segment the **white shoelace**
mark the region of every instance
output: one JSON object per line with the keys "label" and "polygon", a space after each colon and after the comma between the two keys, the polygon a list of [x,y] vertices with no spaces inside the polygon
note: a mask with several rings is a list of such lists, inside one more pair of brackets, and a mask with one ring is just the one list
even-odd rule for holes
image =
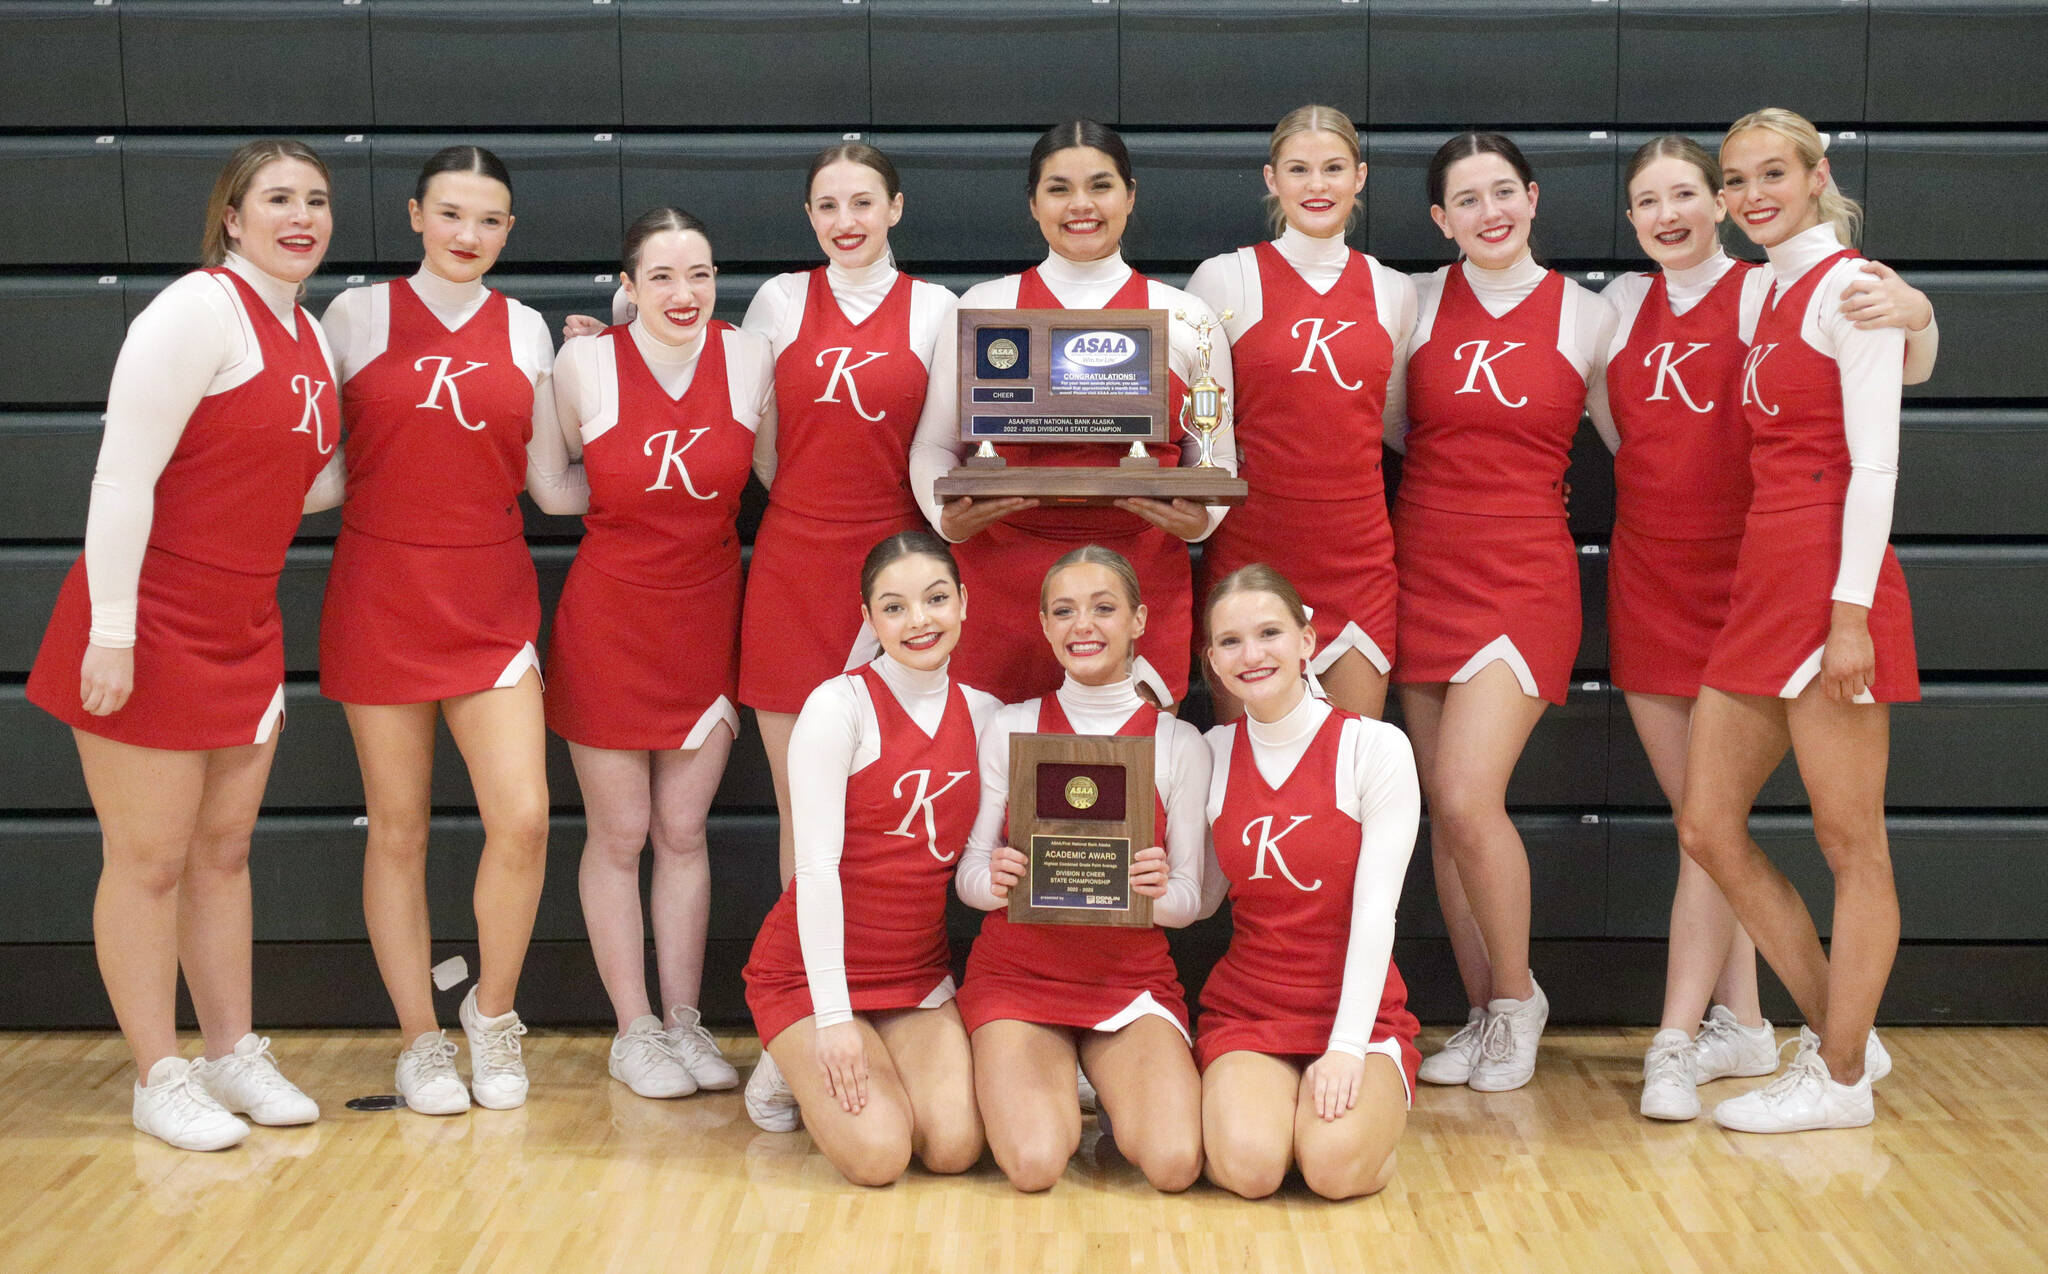
{"label": "white shoelace", "polygon": [[619,1038],[622,1059],[637,1059],[651,1063],[675,1060],[661,1032],[630,1034]]}
{"label": "white shoelace", "polygon": [[232,1054],[222,1061],[234,1066],[238,1073],[249,1078],[261,1089],[268,1092],[289,1090],[297,1093],[297,1087],[283,1076],[277,1066],[269,1037],[258,1037],[258,1050],[247,1054]]}
{"label": "white shoelace", "polygon": [[168,1108],[181,1123],[200,1117],[228,1113],[225,1108],[205,1090],[202,1084],[196,1082],[189,1067],[167,1086],[149,1086],[145,1091]]}
{"label": "white shoelace", "polygon": [[712,1057],[722,1057],[711,1034],[700,1022],[685,1026],[679,1025],[670,1027],[667,1035],[671,1049],[686,1065],[707,1060]]}
{"label": "white shoelace", "polygon": [[1692,1074],[1690,1056],[1695,1041],[1687,1040],[1654,1047],[1648,1051],[1645,1062],[1645,1086],[1657,1083],[1661,1080],[1680,1080],[1690,1087]]}
{"label": "white shoelace", "polygon": [[444,1031],[437,1033],[435,1042],[422,1046],[417,1044],[406,1049],[406,1055],[416,1059],[422,1081],[430,1081],[444,1076],[459,1081],[453,1062],[459,1047],[447,1039]]}
{"label": "white shoelace", "polygon": [[1515,1049],[1515,1038],[1510,1016],[1505,1013],[1489,1013],[1485,1019],[1480,1033],[1479,1048],[1480,1057],[1484,1060],[1495,1062],[1507,1062],[1513,1057]]}
{"label": "white shoelace", "polygon": [[1482,1026],[1487,1019],[1483,1018],[1475,1021],[1470,1020],[1446,1040],[1442,1051],[1448,1053],[1477,1048]]}
{"label": "white shoelace", "polygon": [[1767,1105],[1788,1101],[1809,1087],[1823,1088],[1832,1078],[1817,1050],[1802,1046],[1784,1072],[1759,1091],[1761,1100]]}
{"label": "white shoelace", "polygon": [[1703,1050],[1717,1043],[1724,1042],[1739,1050],[1743,1045],[1743,1029],[1735,1020],[1724,1018],[1710,1018],[1703,1021],[1694,1042],[1696,1046]]}
{"label": "white shoelace", "polygon": [[482,1029],[477,1032],[473,1048],[472,1067],[488,1074],[520,1068],[522,1048],[518,1037],[523,1036],[527,1029],[522,1021],[516,1021],[508,1027]]}

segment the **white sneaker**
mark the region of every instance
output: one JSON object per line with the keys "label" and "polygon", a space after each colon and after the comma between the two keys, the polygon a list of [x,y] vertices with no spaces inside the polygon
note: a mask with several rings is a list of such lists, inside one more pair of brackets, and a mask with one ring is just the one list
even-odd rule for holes
{"label": "white sneaker", "polygon": [[267,1126],[288,1126],[312,1123],[320,1117],[317,1103],[279,1073],[268,1038],[251,1033],[243,1035],[229,1055],[216,1061],[197,1061],[190,1066],[191,1081],[203,1087],[216,1102],[231,1113],[246,1113],[254,1123]]}
{"label": "white sneaker", "polygon": [[1696,1042],[1679,1029],[1664,1029],[1654,1036],[1643,1063],[1644,1086],[1639,1106],[1641,1115],[1654,1119],[1680,1121],[1696,1118],[1701,1108],[1693,1075],[1693,1054]]}
{"label": "white sneaker", "polygon": [[1485,1018],[1485,1011],[1477,1006],[1469,1009],[1466,1025],[1450,1036],[1440,1051],[1420,1062],[1418,1076],[1422,1081],[1439,1085],[1464,1085],[1470,1078],[1478,1057],[1480,1032]]}
{"label": "white sneaker", "polygon": [[801,1125],[800,1113],[795,1095],[769,1053],[764,1049],[749,1078],[744,1095],[744,1104],[753,1123],[763,1131],[776,1133],[793,1132]]}
{"label": "white sneaker", "polygon": [[1757,1027],[1743,1026],[1732,1011],[1722,1005],[1714,1005],[1693,1042],[1692,1068],[1694,1083],[1702,1084],[1728,1077],[1750,1077],[1773,1074],[1778,1067],[1780,1056],[1774,1029],[1768,1019]]}
{"label": "white sneaker", "polygon": [[248,1136],[250,1127],[221,1106],[195,1079],[189,1062],[176,1056],[159,1059],[150,1069],[146,1083],[134,1085],[132,1113],[133,1127],[180,1149],[198,1151],[220,1150],[238,1144]]}
{"label": "white sneaker", "polygon": [[647,1013],[635,1019],[624,1034],[614,1040],[609,1052],[608,1069],[612,1078],[624,1083],[637,1095],[648,1098],[672,1098],[686,1096],[697,1091],[698,1085],[682,1062],[671,1052],[659,1018]]}
{"label": "white sneaker", "polygon": [[700,1012],[694,1006],[678,1005],[669,1009],[669,1025],[665,1033],[669,1050],[688,1071],[698,1088],[709,1091],[723,1091],[739,1086],[738,1073],[724,1057],[710,1032],[702,1025]]}
{"label": "white sneaker", "polygon": [[[1892,1063],[1889,1053],[1873,1028],[1867,1037],[1865,1053],[1865,1073],[1872,1082],[1884,1079],[1891,1073]],[[1802,1049],[1810,1048],[1817,1051],[1820,1046],[1820,1037],[1803,1024],[1800,1029],[1800,1045]]]}
{"label": "white sneaker", "polygon": [[469,1044],[472,1060],[471,1090],[477,1104],[489,1109],[512,1109],[525,1104],[529,1088],[519,1038],[527,1032],[516,1011],[509,1011],[495,1018],[483,1018],[476,1005],[476,988],[473,984],[463,1001],[458,1015]]}
{"label": "white sneaker", "polygon": [[1730,1130],[1757,1133],[1783,1133],[1822,1129],[1863,1127],[1874,1119],[1870,1071],[1851,1086],[1834,1081],[1817,1050],[1803,1044],[1783,1074],[1762,1088],[1718,1104],[1714,1110],[1715,1123]]}
{"label": "white sneaker", "polygon": [[395,1070],[395,1086],[407,1109],[427,1115],[453,1115],[467,1112],[471,1105],[469,1092],[457,1073],[453,1061],[459,1047],[447,1038],[444,1029],[421,1034],[399,1055]]}
{"label": "white sneaker", "polygon": [[1479,1056],[1467,1085],[1478,1092],[1506,1092],[1525,1086],[1534,1075],[1538,1046],[1548,1015],[1548,999],[1532,979],[1533,994],[1526,1000],[1496,999],[1489,1002],[1480,1032]]}

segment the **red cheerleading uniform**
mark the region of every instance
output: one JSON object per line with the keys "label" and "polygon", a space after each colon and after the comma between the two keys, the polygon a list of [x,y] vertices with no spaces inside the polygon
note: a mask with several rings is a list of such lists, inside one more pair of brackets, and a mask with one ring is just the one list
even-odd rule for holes
{"label": "red cheerleading uniform", "polygon": [[[928,737],[908,715],[877,671],[870,665],[846,676],[863,681],[880,733],[880,756],[847,778],[845,832],[839,867],[845,928],[846,980],[852,1010],[865,1013],[926,1005],[950,977],[951,958],[945,923],[947,897],[958,858],[977,810],[976,731],[963,686],[952,681],[938,729]],[[814,1013],[799,935],[797,882],[792,881],[767,915],[743,972],[747,1002],[764,1046],[792,1024]]]}
{"label": "red cheerleading uniform", "polygon": [[1396,652],[1394,539],[1386,508],[1381,462],[1382,414],[1395,350],[1378,313],[1370,261],[1355,250],[1328,294],[1318,294],[1270,242],[1254,247],[1263,302],[1259,320],[1230,342],[1236,394],[1234,417],[1241,475],[1250,487],[1246,503],[1218,525],[1205,544],[1198,597],[1229,572],[1256,561],[1272,565],[1292,582],[1312,611],[1318,635],[1317,670],[1349,646],[1340,640],[1353,624],[1372,645],[1361,650],[1382,672]]}
{"label": "red cheerleading uniform", "polygon": [[384,350],[345,381],[347,492],[322,609],[320,678],[323,695],[349,704],[428,703],[515,683],[534,665],[540,614],[537,580],[516,498],[524,486],[535,389],[513,357],[510,301],[494,289],[467,322],[451,332],[418,296],[408,279],[380,284],[388,304],[389,336]]}
{"label": "red cheerleading uniform", "polygon": [[1399,581],[1396,683],[1443,683],[1464,678],[1495,657],[1519,656],[1538,696],[1562,705],[1581,634],[1577,554],[1565,516],[1562,482],[1585,397],[1585,380],[1559,350],[1559,325],[1567,280],[1553,270],[1514,308],[1496,319],[1478,300],[1459,265],[1448,268],[1431,335],[1411,356],[1408,371],[1410,433],[1393,516]]}
{"label": "red cheerleading uniform", "polygon": [[[993,1020],[1008,1019],[1085,1029],[1116,1029],[1106,1026],[1145,998],[1169,1015],[1185,1037],[1188,1023],[1185,998],[1161,928],[1012,924],[1003,907],[987,912],[972,947],[957,1002],[968,1033]],[[1145,703],[1115,732],[1120,736],[1158,735],[1175,720]],[[1038,699],[1037,733],[1076,734],[1055,694]],[[1159,791],[1166,778],[1164,771],[1155,774],[1155,845],[1167,842],[1166,807]],[[1155,767],[1168,754],[1162,743],[1155,751]]]}
{"label": "red cheerleading uniform", "polygon": [[1616,515],[1607,574],[1611,679],[1626,692],[1696,697],[1708,654],[1726,618],[1752,485],[1748,461],[1750,441],[1741,401],[1742,370],[1748,347],[1740,338],[1742,294],[1753,266],[1738,261],[1683,316],[1672,313],[1664,273],[1655,273],[1624,345],[1606,367],[1607,393],[1621,444],[1615,459]]}
{"label": "red cheerleading uniform", "polygon": [[812,686],[847,669],[863,626],[855,607],[818,607],[816,599],[854,596],[864,556],[879,540],[926,525],[908,485],[907,455],[926,393],[928,369],[913,350],[909,320],[915,279],[901,273],[879,307],[858,323],[849,320],[832,291],[824,266],[809,275],[799,335],[777,357],[775,367],[777,468],[748,569],[741,655],[740,700],[759,710],[797,712]]}
{"label": "red cheerleading uniform", "polygon": [[707,327],[694,376],[680,399],[671,398],[650,371],[627,326],[610,327],[595,337],[616,368],[617,421],[584,444],[583,461],[591,492],[585,531],[555,615],[548,657],[547,722],[564,739],[590,747],[620,750],[663,750],[696,748],[720,721],[737,733],[736,693],[741,582],[736,516],[751,462],[754,433],[734,416],[728,382],[726,342],[734,326],[716,320]]}
{"label": "red cheerleading uniform", "polygon": [[[1745,367],[1741,397],[1751,436],[1750,464],[1754,488],[1733,586],[1729,615],[1703,671],[1703,684],[1731,693],[1767,696],[1797,695],[1825,646],[1832,619],[1831,595],[1842,554],[1842,521],[1851,468],[1844,427],[1839,363],[1802,339],[1803,322],[1815,290],[1838,261],[1859,255],[1845,249],[1812,268],[1765,305]],[[1877,702],[1918,701],[1920,693],[1909,593],[1894,550],[1886,546],[1867,623],[1876,654],[1876,676],[1868,691]]]}
{"label": "red cheerleading uniform", "polygon": [[[1232,935],[1229,947],[1203,986],[1196,1057],[1203,1070],[1224,1053],[1238,1050],[1311,1059],[1327,1052],[1343,989],[1344,962],[1352,923],[1353,886],[1360,855],[1360,823],[1340,808],[1335,787],[1340,738],[1351,713],[1332,710],[1289,775],[1276,790],[1259,771],[1247,728],[1237,725],[1220,812],[1212,823],[1217,862],[1230,882]],[[1390,957],[1370,1038],[1370,1051],[1387,1051],[1401,1068],[1412,1094],[1421,1057],[1413,1044],[1420,1026],[1407,1008],[1406,985]],[[1283,818],[1293,825],[1284,833],[1286,857],[1278,872],[1266,871],[1264,849],[1278,838],[1252,831],[1262,818],[1270,828]]]}
{"label": "red cheerleading uniform", "polygon": [[[1136,516],[1114,508],[1039,508],[1010,516],[953,548],[973,607],[975,639],[955,652],[956,675],[1008,704],[1054,693],[1064,675],[1045,647],[1038,619],[1038,598],[1045,573],[1064,553],[1093,542],[1123,554],[1135,568],[1148,609],[1147,629],[1135,647],[1156,669],[1177,699],[1186,693],[1193,628],[1191,567],[1186,543]],[[996,450],[1012,466],[1114,466],[1128,450],[1125,444],[998,444]],[[1148,444],[1164,464],[1177,464],[1183,432],[1180,421],[1187,388],[1179,374],[1170,374],[1170,436],[1164,444]],[[1016,308],[1066,309],[1033,268],[1020,275]],[[1134,270],[1102,309],[1150,309],[1149,278]]]}
{"label": "red cheerleading uniform", "polygon": [[138,583],[132,695],[120,710],[104,716],[87,714],[80,702],[80,669],[91,626],[91,605],[83,555],[68,572],[26,686],[27,699],[76,729],[127,744],[169,750],[203,750],[267,742],[283,712],[284,657],[276,585],[308,491],[337,443],[339,423],[331,370],[310,314],[295,310],[295,332],[286,330],[255,290],[230,269],[203,270],[231,284],[261,351],[262,369],[247,382],[204,398],[189,418],[155,488],[153,520]]}

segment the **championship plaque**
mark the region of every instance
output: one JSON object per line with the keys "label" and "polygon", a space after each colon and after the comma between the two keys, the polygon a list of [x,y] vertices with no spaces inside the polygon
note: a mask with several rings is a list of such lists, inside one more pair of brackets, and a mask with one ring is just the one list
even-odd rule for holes
{"label": "championship plaque", "polygon": [[1015,923],[1062,923],[1142,927],[1151,925],[1151,899],[1131,888],[1130,871],[1133,854],[1154,844],[1154,740],[1150,737],[1017,734],[1011,736],[1009,827],[1011,843],[1026,855],[1025,875],[1008,893],[1008,918]]}
{"label": "championship plaque", "polygon": [[[1120,498],[1187,499],[1203,504],[1237,505],[1246,498],[1246,483],[1208,461],[1209,443],[1228,415],[1225,397],[1207,372],[1210,323],[1196,329],[1202,367],[1189,391],[1182,424],[1202,441],[1202,464],[1192,467],[1165,466],[1145,453],[1146,444],[1165,446],[1171,430],[1168,319],[1164,310],[959,310],[959,415],[962,440],[977,448],[968,462],[936,481],[935,492],[942,501],[965,496],[983,499],[1025,496],[1053,506],[1107,505]],[[1129,445],[1118,465],[1008,465],[994,446],[1077,443]]]}

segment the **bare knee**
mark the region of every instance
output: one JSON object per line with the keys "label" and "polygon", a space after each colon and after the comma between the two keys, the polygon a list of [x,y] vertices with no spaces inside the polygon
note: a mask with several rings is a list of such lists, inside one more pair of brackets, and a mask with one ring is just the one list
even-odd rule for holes
{"label": "bare knee", "polygon": [[1381,1191],[1393,1178],[1397,1152],[1390,1150],[1375,1160],[1373,1155],[1343,1157],[1310,1151],[1303,1154],[1300,1163],[1304,1181],[1313,1192],[1326,1199],[1341,1200],[1367,1196]]}
{"label": "bare knee", "polygon": [[1750,845],[1746,822],[1701,814],[1689,808],[1683,808],[1676,819],[1677,833],[1683,852],[1711,875],[1717,875],[1746,854]]}
{"label": "bare knee", "polygon": [[850,1144],[839,1148],[833,1157],[835,1164],[851,1184],[869,1187],[880,1187],[892,1184],[901,1177],[907,1168],[911,1153],[910,1140],[905,1130],[877,1128],[873,1131],[865,1130]]}
{"label": "bare knee", "polygon": [[1069,1141],[1042,1134],[1035,1134],[1017,1145],[997,1153],[998,1163],[1013,1186],[1024,1193],[1035,1193],[1049,1189],[1060,1179],[1078,1145],[1078,1140]]}
{"label": "bare knee", "polygon": [[1258,1152],[1255,1148],[1225,1142],[1209,1148],[1206,1170],[1210,1180],[1220,1187],[1247,1199],[1262,1199],[1278,1191],[1284,1180],[1287,1163],[1284,1150],[1279,1156]]}
{"label": "bare knee", "polygon": [[978,1120],[969,1112],[960,1115],[933,1118],[929,1126],[920,1129],[922,1143],[918,1151],[919,1162],[930,1172],[943,1175],[953,1175],[968,1171],[979,1162],[984,1146],[983,1132]]}
{"label": "bare knee", "polygon": [[1816,812],[1814,829],[1817,842],[1831,868],[1838,873],[1846,869],[1866,868],[1889,863],[1888,845],[1880,811],[1876,817],[1844,817]]}
{"label": "bare knee", "polygon": [[524,861],[544,859],[548,835],[548,810],[545,793],[535,793],[518,799],[485,814],[486,848],[491,855]]}
{"label": "bare knee", "polygon": [[1429,812],[1434,836],[1438,836],[1456,853],[1468,846],[1480,845],[1496,825],[1507,818],[1504,803],[1495,794],[1461,790],[1451,784],[1448,789],[1440,787],[1433,792]]}
{"label": "bare knee", "polygon": [[1201,1176],[1203,1165],[1202,1149],[1198,1135],[1165,1139],[1143,1147],[1134,1157],[1149,1183],[1157,1190],[1167,1193],[1178,1193],[1190,1187]]}
{"label": "bare knee", "polygon": [[369,819],[369,833],[366,852],[370,856],[387,863],[420,865],[424,863],[429,842],[429,823],[425,812],[409,813],[403,814],[372,814]]}
{"label": "bare knee", "polygon": [[117,884],[122,890],[160,899],[175,895],[186,871],[185,847],[161,843],[152,843],[145,846],[130,846],[120,853],[108,853],[102,872],[103,884]]}
{"label": "bare knee", "polygon": [[701,819],[680,821],[656,819],[651,827],[651,839],[655,853],[670,865],[678,865],[693,859],[704,858],[708,853],[708,835],[705,821]]}
{"label": "bare knee", "polygon": [[587,819],[583,859],[622,870],[635,869],[639,857],[649,838],[649,820],[643,810],[638,816],[612,816]]}

